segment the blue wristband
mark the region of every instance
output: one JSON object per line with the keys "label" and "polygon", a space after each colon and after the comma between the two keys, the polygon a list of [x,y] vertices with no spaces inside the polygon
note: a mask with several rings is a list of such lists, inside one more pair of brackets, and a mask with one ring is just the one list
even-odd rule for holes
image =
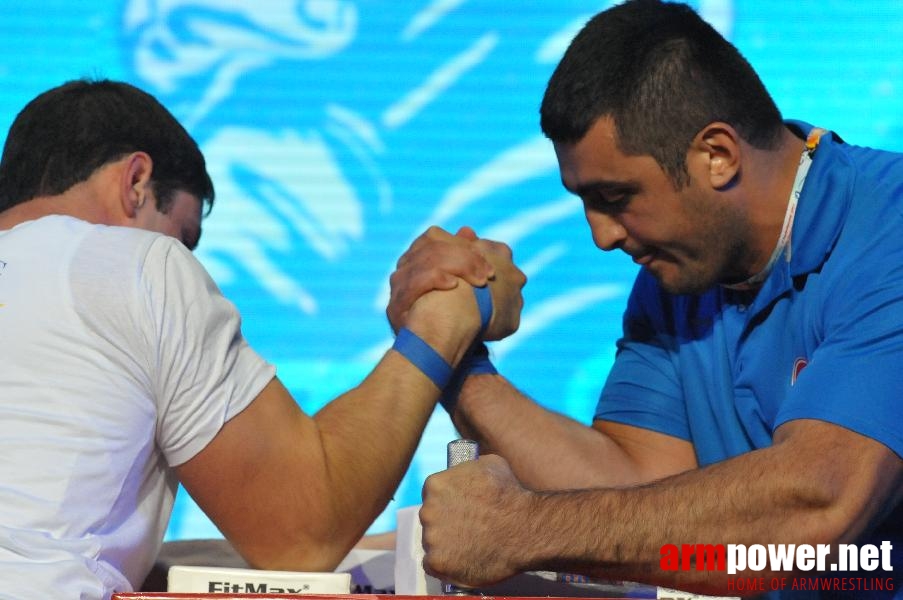
{"label": "blue wristband", "polygon": [[491,293],[488,286],[473,288],[477,303],[481,319],[481,326],[480,333],[482,334],[487,328],[491,319],[493,311],[493,305]]}
{"label": "blue wristband", "polygon": [[400,328],[392,348],[403,356],[422,372],[441,390],[445,388],[452,374],[453,370],[443,357],[421,338],[407,328]]}
{"label": "blue wristband", "polygon": [[[482,341],[478,340],[471,347],[465,355],[438,401],[449,414],[453,414],[459,394],[467,377],[471,375],[484,374],[497,374],[497,371],[489,358],[488,349]],[[488,286],[473,288],[481,318],[481,334],[486,330],[492,317],[493,307],[491,293]]]}
{"label": "blue wristband", "polygon": [[[392,348],[401,354],[429,378],[441,390],[445,390],[453,374],[453,369],[442,356],[418,336],[407,328],[400,328]],[[497,373],[488,356],[488,350],[483,342],[476,342],[468,351],[455,373],[455,381],[450,390],[440,398],[440,402],[449,410],[449,402],[452,410],[464,380],[468,374]],[[481,334],[488,327],[493,311],[492,297],[489,287],[473,287],[481,320]]]}

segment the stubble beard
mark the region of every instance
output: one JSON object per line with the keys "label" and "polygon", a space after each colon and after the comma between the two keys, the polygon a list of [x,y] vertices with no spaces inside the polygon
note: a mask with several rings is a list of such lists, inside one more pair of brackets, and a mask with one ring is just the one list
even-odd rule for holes
{"label": "stubble beard", "polygon": [[704,244],[700,249],[686,249],[683,260],[676,258],[669,261],[677,272],[673,277],[663,279],[661,275],[652,271],[664,291],[676,295],[699,295],[721,283],[741,280],[749,276],[741,273],[737,267],[743,263],[748,251],[744,235],[748,227],[741,217],[726,208],[702,218]]}

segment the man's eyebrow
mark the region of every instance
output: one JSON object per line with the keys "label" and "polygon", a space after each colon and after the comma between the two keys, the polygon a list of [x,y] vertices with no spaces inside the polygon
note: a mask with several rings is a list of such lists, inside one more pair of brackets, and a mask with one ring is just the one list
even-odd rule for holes
{"label": "man's eyebrow", "polygon": [[571,193],[579,197],[582,197],[591,192],[603,192],[607,191],[614,192],[622,192],[626,190],[632,190],[638,187],[635,183],[628,181],[597,180],[587,182],[575,187],[571,187],[562,179],[562,186]]}

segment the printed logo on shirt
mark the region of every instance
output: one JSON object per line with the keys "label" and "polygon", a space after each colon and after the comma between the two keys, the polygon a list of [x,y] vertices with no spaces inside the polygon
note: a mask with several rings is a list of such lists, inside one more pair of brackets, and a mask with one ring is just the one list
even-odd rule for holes
{"label": "printed logo on shirt", "polygon": [[791,378],[791,387],[795,384],[799,375],[802,371],[808,364],[808,359],[800,357],[796,359],[793,366]]}

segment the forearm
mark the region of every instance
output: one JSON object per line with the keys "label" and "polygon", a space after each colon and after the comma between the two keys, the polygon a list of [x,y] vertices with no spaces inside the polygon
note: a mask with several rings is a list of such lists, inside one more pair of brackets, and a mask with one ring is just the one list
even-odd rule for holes
{"label": "forearm", "polygon": [[[525,560],[524,570],[544,569],[583,573],[616,580],[636,581],[699,593],[727,595],[727,573],[718,571],[692,569],[671,571],[661,569],[661,548],[667,544],[742,544],[814,541],[810,528],[799,527],[801,522],[818,513],[816,507],[778,501],[787,492],[759,479],[754,487],[746,485],[722,474],[699,471],[660,482],[630,489],[572,491],[566,495],[540,494],[533,505],[533,525],[543,523],[543,532],[536,532],[535,553]],[[787,533],[792,531],[800,535],[791,540]],[[749,476],[754,478],[764,473],[753,473]],[[757,571],[756,577],[768,575]],[[549,535],[556,530],[566,532]],[[716,495],[719,502],[710,502]],[[818,536],[821,543],[828,539]]]}
{"label": "forearm", "polygon": [[[373,371],[360,384],[324,407],[314,417],[322,447],[324,465],[323,488],[334,526],[322,529],[324,543],[338,544],[336,561],[342,558],[389,502],[408,466],[427,422],[432,413],[440,391],[428,377],[398,352],[392,350],[387,353]],[[453,366],[459,362],[477,331],[477,320],[449,318],[447,323],[437,322],[437,317],[419,318],[415,316],[409,327]]]}
{"label": "forearm", "polygon": [[502,376],[482,375],[468,378],[462,388],[453,421],[463,435],[480,442],[483,453],[494,453],[505,457],[518,479],[528,487],[535,489],[565,489],[624,486],[649,481],[696,466],[690,451],[683,452],[684,464],[674,465],[667,459],[656,458],[654,465],[649,466],[612,437],[559,413],[547,410],[524,395]]}
{"label": "forearm", "polygon": [[610,578],[640,581],[690,591],[725,594],[729,577],[766,577],[776,574],[768,570],[733,574],[710,570],[662,570],[660,549],[667,544],[810,544],[833,544],[852,541],[899,499],[901,460],[869,440],[851,456],[843,451],[827,452],[833,444],[803,443],[786,442],[703,469],[677,475],[657,483],[634,488],[533,494],[529,503],[530,531],[524,531],[520,541],[531,540],[522,567],[582,572]]}
{"label": "forearm", "polygon": [[321,477],[322,496],[316,501],[329,513],[323,528],[314,523],[302,528],[319,534],[318,547],[334,547],[333,556],[336,562],[343,557],[390,501],[414,454],[421,434],[432,412],[439,392],[435,386],[400,355],[390,352],[361,384],[330,403],[314,416],[323,452],[323,469]]}

